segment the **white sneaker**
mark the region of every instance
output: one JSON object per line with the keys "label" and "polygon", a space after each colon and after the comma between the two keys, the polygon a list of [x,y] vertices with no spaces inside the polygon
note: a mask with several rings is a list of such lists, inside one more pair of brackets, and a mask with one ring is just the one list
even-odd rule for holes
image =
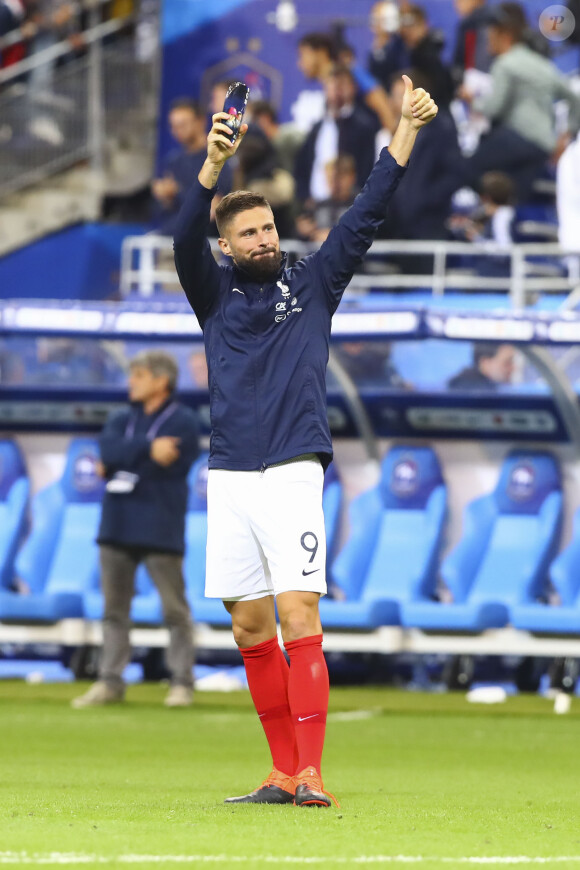
{"label": "white sneaker", "polygon": [[105,681],[96,681],[89,689],[86,693],[76,698],[71,701],[71,706],[76,709],[92,706],[101,706],[112,703],[119,703],[125,700],[123,691],[113,689]]}
{"label": "white sneaker", "polygon": [[191,705],[193,701],[193,690],[187,686],[179,685],[173,685],[170,689],[164,701],[164,705],[168,707],[186,707]]}

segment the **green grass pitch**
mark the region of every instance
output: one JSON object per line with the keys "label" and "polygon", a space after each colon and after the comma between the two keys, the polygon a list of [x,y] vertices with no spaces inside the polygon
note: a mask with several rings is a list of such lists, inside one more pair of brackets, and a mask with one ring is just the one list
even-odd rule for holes
{"label": "green grass pitch", "polygon": [[155,685],[131,686],[125,706],[73,711],[68,703],[84,686],[0,682],[0,865],[145,867],[181,865],[242,868],[378,866],[457,867],[467,864],[523,864],[580,867],[580,703],[575,698],[569,715],[556,716],[551,701],[538,697],[517,696],[498,706],[469,705],[462,695],[405,693],[381,688],[333,689],[323,772],[326,786],[338,796],[341,809],[222,805],[223,797],[255,788],[269,770],[269,753],[247,692],[228,695],[199,693],[192,709],[170,710],[161,706],[165,688]]}

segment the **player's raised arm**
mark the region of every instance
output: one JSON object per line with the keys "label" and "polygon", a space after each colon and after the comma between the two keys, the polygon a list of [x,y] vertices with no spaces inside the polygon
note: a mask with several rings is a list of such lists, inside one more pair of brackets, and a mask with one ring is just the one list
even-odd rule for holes
{"label": "player's raised arm", "polygon": [[202,327],[216,297],[219,275],[219,268],[214,258],[207,238],[209,229],[211,202],[215,194],[215,187],[224,164],[237,150],[247,130],[247,125],[242,126],[236,142],[232,145],[227,134],[232,132],[222,123],[229,116],[218,112],[213,118],[213,123],[208,138],[208,153],[198,177],[198,181],[193,184],[187,195],[178,217],[174,240],[175,263],[180,280],[188,299]]}
{"label": "player's raised arm", "polygon": [[417,136],[421,129],[436,117],[438,109],[430,94],[422,88],[414,89],[410,78],[404,74],[405,90],[401,116],[390,146],[383,150],[365,185],[353,204],[330,233],[317,254],[313,257],[333,310],[338,306],[344,290],[371,244],[379,227],[384,220],[388,203],[404,173]]}

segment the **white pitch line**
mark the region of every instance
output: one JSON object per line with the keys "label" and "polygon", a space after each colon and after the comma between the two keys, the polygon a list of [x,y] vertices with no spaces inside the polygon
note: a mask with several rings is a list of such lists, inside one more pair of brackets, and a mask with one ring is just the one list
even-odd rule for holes
{"label": "white pitch line", "polygon": [[279,856],[267,855],[263,856],[199,855],[159,855],[131,854],[112,856],[54,852],[48,853],[0,852],[0,864],[25,865],[112,864],[195,864],[199,863],[218,864],[238,864],[249,862],[264,864],[286,864],[313,865],[329,863],[336,865],[389,864],[419,864],[423,863],[496,865],[580,863],[580,856],[466,856],[452,857],[448,856],[376,855],[348,857],[342,856]]}

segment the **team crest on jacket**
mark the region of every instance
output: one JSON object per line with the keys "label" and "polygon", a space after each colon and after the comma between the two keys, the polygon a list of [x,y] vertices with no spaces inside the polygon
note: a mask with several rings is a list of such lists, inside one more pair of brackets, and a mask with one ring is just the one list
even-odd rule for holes
{"label": "team crest on jacket", "polygon": [[287,319],[289,315],[301,312],[302,308],[298,307],[291,307],[289,311],[287,308],[288,304],[295,306],[298,300],[295,296],[291,299],[291,293],[289,287],[281,280],[276,282],[281,291],[282,300],[275,303],[275,323],[280,323]]}

